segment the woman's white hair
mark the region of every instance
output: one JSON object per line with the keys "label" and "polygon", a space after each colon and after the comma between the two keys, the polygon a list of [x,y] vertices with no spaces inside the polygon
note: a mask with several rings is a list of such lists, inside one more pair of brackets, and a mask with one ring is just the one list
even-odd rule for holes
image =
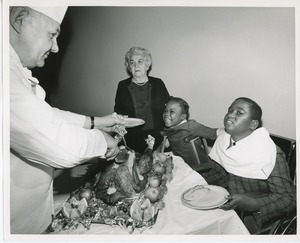
{"label": "woman's white hair", "polygon": [[152,57],[150,53],[147,49],[141,47],[133,46],[135,47],[131,47],[129,51],[125,54],[125,64],[128,70],[130,71],[129,69],[129,65],[131,57],[136,56],[134,55],[139,55],[144,57],[146,61],[147,66],[150,67],[152,64]]}

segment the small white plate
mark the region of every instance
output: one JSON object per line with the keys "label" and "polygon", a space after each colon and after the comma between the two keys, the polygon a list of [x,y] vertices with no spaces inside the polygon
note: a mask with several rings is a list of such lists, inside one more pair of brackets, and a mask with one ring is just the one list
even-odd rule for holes
{"label": "small white plate", "polygon": [[211,209],[216,208],[222,205],[228,201],[226,198],[229,194],[227,190],[222,187],[218,186],[210,185],[196,185],[196,186],[185,191],[183,193],[181,197],[182,203],[186,206],[195,209]]}
{"label": "small white plate", "polygon": [[137,118],[124,118],[124,120],[125,124],[124,122],[125,127],[130,128],[130,127],[134,127],[144,124],[145,122],[144,120]]}

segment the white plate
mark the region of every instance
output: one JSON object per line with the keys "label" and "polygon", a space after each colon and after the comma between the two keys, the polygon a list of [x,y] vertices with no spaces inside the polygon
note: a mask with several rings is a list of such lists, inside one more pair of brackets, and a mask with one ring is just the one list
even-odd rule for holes
{"label": "white plate", "polygon": [[125,124],[124,122],[125,127],[130,128],[130,127],[134,127],[144,124],[145,122],[144,120],[137,118],[124,118],[124,120]]}
{"label": "white plate", "polygon": [[186,206],[195,209],[211,209],[216,208],[222,205],[228,201],[226,198],[229,194],[227,190],[222,187],[211,185],[196,185],[196,186],[185,191],[183,193],[181,197],[182,203]]}

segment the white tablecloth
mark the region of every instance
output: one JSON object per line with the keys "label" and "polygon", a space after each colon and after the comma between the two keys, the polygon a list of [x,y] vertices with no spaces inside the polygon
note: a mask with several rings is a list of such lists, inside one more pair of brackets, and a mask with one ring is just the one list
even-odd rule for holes
{"label": "white tablecloth", "polygon": [[[134,232],[134,234],[141,234],[145,235],[150,234],[170,235],[197,234],[205,235],[228,234],[233,235],[250,234],[234,210],[225,211],[221,209],[201,210],[197,210],[189,208],[183,205],[181,201],[181,196],[184,191],[196,185],[205,185],[207,184],[203,177],[198,173],[194,171],[179,157],[172,155],[174,164],[174,177],[172,181],[167,184],[168,192],[163,199],[165,203],[165,208],[159,212],[155,225],[150,229],[140,232],[137,228]],[[92,224],[89,230],[88,230],[80,226],[75,230],[59,232],[65,234],[103,234],[107,235],[111,234],[115,235],[124,234],[128,234],[128,230],[117,227],[112,227],[108,225],[98,224]],[[55,206],[59,208],[66,199],[68,198],[69,194],[59,195],[54,197]]]}

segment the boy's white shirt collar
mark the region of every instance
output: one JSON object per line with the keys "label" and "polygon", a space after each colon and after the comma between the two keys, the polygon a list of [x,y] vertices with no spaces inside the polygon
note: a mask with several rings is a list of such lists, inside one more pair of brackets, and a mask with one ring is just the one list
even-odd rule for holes
{"label": "boy's white shirt collar", "polygon": [[185,119],[178,124],[170,128],[172,128],[176,127],[182,124],[187,122],[187,119]]}

